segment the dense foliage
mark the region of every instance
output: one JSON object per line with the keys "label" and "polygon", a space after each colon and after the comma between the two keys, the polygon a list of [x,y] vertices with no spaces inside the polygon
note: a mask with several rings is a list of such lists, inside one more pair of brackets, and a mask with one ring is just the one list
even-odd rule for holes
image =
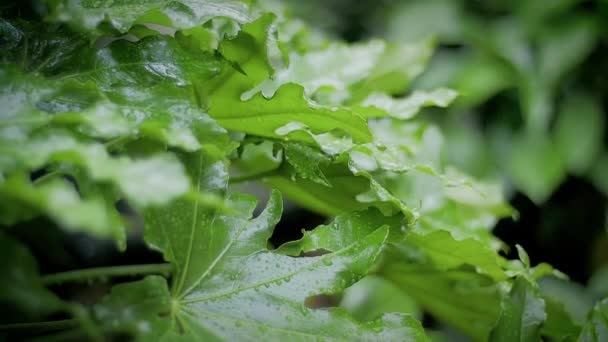
{"label": "dense foliage", "polygon": [[[437,37],[499,48],[499,63],[489,55],[435,57],[424,75],[438,39],[417,37],[411,41],[397,38],[400,29],[388,17],[379,38],[348,43],[336,37],[334,29],[295,17],[301,5],[270,1],[210,0],[145,1],[141,0],[45,0],[0,6],[0,253],[5,267],[0,292],[2,334],[8,339],[90,340],[297,341],[337,340],[424,341],[450,337],[422,324],[423,313],[475,340],[510,341],[602,341],[608,339],[608,309],[606,285],[583,291],[588,303],[577,303],[566,275],[545,263],[533,264],[521,245],[511,247],[518,258],[508,260],[509,247],[491,232],[498,220],[518,215],[505,199],[499,170],[475,169],[476,162],[458,163],[463,144],[452,144],[455,124],[419,113],[424,109],[454,107],[470,109],[506,88],[518,88],[526,121],[514,134],[525,135],[508,153],[511,182],[537,202],[543,202],[569,171],[587,173],[598,182],[605,181],[594,160],[601,154],[602,114],[593,96],[580,91],[563,103],[555,129],[549,132],[552,103],[564,72],[582,58],[573,51],[561,59],[541,60],[565,42],[548,39],[537,57],[548,70],[537,73],[515,31],[501,32],[495,46],[469,34],[476,26],[458,31],[448,28]],[[37,265],[50,255],[66,253],[58,239],[81,239],[85,251],[106,240],[126,255],[140,244],[161,253],[164,263],[144,264],[124,260],[118,265],[40,273]],[[301,207],[330,219],[291,242],[272,243],[271,236],[283,213],[284,196],[288,205]],[[573,25],[574,50],[586,52],[593,45],[575,34],[592,26],[585,17]],[[250,181],[262,181],[271,190],[262,209],[247,185]],[[431,76],[442,61],[451,66],[450,79]],[[454,74],[473,67],[479,78]],[[532,178],[530,168],[550,174]],[[452,64],[466,59],[472,66]],[[416,12],[409,8],[391,14]],[[296,232],[308,226],[288,227]],[[513,64],[505,71],[504,59]]]}

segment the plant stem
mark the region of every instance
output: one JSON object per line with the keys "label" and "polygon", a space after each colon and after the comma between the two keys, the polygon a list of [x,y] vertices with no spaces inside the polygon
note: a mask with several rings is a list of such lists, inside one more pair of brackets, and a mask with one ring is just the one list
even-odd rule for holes
{"label": "plant stem", "polygon": [[147,264],[137,265],[115,266],[104,267],[76,270],[63,272],[42,276],[42,283],[45,285],[52,285],[67,282],[80,282],[89,280],[109,277],[132,276],[138,275],[157,274],[167,275],[171,273],[172,269],[171,265],[167,263],[161,264]]}
{"label": "plant stem", "polygon": [[72,327],[77,324],[77,320],[73,319],[64,319],[66,320],[48,321],[40,322],[24,323],[20,323],[8,324],[0,325],[0,331],[17,330],[26,330],[30,331],[34,330],[39,331],[44,331],[64,329]]}

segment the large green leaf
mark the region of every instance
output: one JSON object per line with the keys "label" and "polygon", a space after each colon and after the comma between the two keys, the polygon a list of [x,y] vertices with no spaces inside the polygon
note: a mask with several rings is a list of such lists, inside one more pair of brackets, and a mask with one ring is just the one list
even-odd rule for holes
{"label": "large green leaf", "polygon": [[[150,338],[158,334],[167,339],[180,338],[214,340],[255,340],[259,338],[312,340],[317,339],[343,339],[355,336],[364,340],[382,339],[392,340],[403,339],[420,340],[424,338],[419,326],[408,316],[386,315],[379,320],[364,324],[357,323],[338,309],[328,311],[307,309],[304,303],[308,297],[319,294],[331,294],[339,292],[365,274],[380,252],[388,233],[386,228],[377,229],[358,240],[341,246],[333,252],[322,256],[293,258],[267,249],[267,241],[281,213],[281,197],[274,191],[267,207],[256,219],[249,219],[256,202],[247,196],[232,195],[233,207],[238,209],[238,216],[226,216],[196,207],[185,206],[177,202],[173,206],[148,211],[146,238],[149,243],[162,251],[167,259],[174,264],[176,271],[170,295],[163,281],[151,279],[121,287],[121,292],[130,288],[128,297],[137,297],[137,303],[144,299],[137,295],[138,288],[156,283],[149,291],[165,291],[163,302],[170,304],[164,307],[164,312],[168,312],[164,332],[153,330],[150,335],[142,334],[143,338]],[[213,170],[212,166],[201,169],[199,177],[201,187],[218,186],[222,181],[213,177],[216,172],[203,173]],[[142,319],[147,319],[149,313],[143,313]],[[150,304],[162,311],[161,306]]]}

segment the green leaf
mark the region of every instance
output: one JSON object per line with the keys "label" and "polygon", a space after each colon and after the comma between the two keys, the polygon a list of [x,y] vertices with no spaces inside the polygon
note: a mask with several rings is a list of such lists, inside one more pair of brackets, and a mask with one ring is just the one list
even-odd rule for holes
{"label": "green leaf", "polygon": [[608,154],[604,152],[598,159],[595,163],[592,168],[590,177],[596,187],[605,194],[608,193],[608,178],[603,175],[608,174]]}
{"label": "green leaf", "polygon": [[114,286],[109,294],[99,303],[94,306],[93,311],[95,317],[105,329],[124,332],[134,336],[143,335],[155,339],[160,339],[170,327],[172,322],[166,318],[170,313],[171,299],[166,279],[159,276],[149,276],[141,280]]}
{"label": "green leaf", "polygon": [[557,22],[552,25],[545,27],[540,36],[539,59],[540,68],[539,74],[550,87],[555,87],[561,79],[577,65],[581,63],[593,49],[597,36],[597,25],[593,17],[585,17],[573,15],[564,20]]}
{"label": "green leaf", "polygon": [[580,335],[578,340],[582,342],[597,342],[605,340],[608,336],[608,299],[603,299],[595,305],[588,315],[588,319]]}
{"label": "green leaf", "polygon": [[[269,47],[267,43],[272,32],[273,17],[267,15],[260,18],[254,22],[243,26],[243,29],[235,39],[223,42],[220,49],[224,57],[230,61],[237,64],[239,68],[225,68],[221,74],[201,87],[207,101],[209,113],[219,124],[228,129],[269,138],[284,138],[276,130],[292,122],[305,123],[314,133],[321,133],[333,130],[340,130],[351,135],[355,141],[365,142],[372,139],[364,119],[347,109],[321,106],[312,102],[305,95],[302,86],[290,83],[280,88],[270,100],[260,95],[255,96],[247,101],[242,101],[242,94],[258,82],[271,76],[274,71],[269,56]],[[289,136],[293,140],[312,141],[307,135]]]}
{"label": "green leaf", "polygon": [[592,98],[582,95],[577,96],[570,96],[562,107],[557,119],[554,138],[556,147],[569,171],[579,175],[586,173],[598,157],[601,152],[604,126],[604,116],[599,106]]}
{"label": "green leaf", "polygon": [[544,299],[552,299],[562,306],[567,313],[572,319],[575,324],[582,325],[586,318],[587,313],[592,309],[594,302],[594,297],[589,293],[588,289],[578,283],[558,278],[554,276],[548,276],[537,280]]}
{"label": "green leaf", "polygon": [[410,119],[416,115],[423,107],[429,107],[433,106],[445,108],[457,97],[457,93],[450,89],[444,88],[441,88],[430,91],[423,91],[417,90],[407,97],[402,99],[396,99],[381,93],[373,93],[362,102],[360,106],[367,107],[374,107],[382,110],[386,112],[385,114],[381,113],[376,114],[379,116],[389,116],[398,119]]}
{"label": "green leaf", "polygon": [[405,42],[417,41],[431,36],[436,37],[442,42],[460,42],[466,22],[462,8],[462,3],[443,0],[435,0],[433,1],[415,1],[395,3],[391,6],[383,7],[384,19],[385,22],[379,25],[383,36],[392,41]]}
{"label": "green leaf", "polygon": [[602,298],[603,297],[608,296],[608,267],[605,266],[595,271],[589,280],[588,285],[589,290],[592,294],[598,298]]}
{"label": "green leaf", "polygon": [[354,177],[349,174],[343,175],[343,172],[334,177],[326,172],[325,175],[332,187],[329,187],[309,180],[299,179],[292,180],[288,177],[273,176],[264,178],[264,182],[273,187],[278,189],[293,201],[306,208],[330,217],[342,214],[351,211],[362,210],[370,206],[368,203],[364,203],[357,201],[356,196],[361,193],[369,190],[369,181],[362,177]]}
{"label": "green leaf", "polygon": [[387,44],[385,50],[371,71],[370,76],[366,78],[352,87],[353,98],[361,100],[372,92],[379,92],[394,95],[402,93],[411,83],[416,77],[422,73],[433,53],[435,45],[434,39],[426,39],[419,42],[406,44]]}
{"label": "green leaf", "polygon": [[[438,209],[443,200],[452,200],[476,217],[486,222],[485,241],[491,241],[490,235],[487,231],[496,218],[511,214],[511,209],[504,203],[500,186],[490,183],[478,182],[449,167],[444,176],[439,171],[439,149],[441,138],[436,129],[426,127],[416,123],[405,123],[386,120],[374,122],[371,126],[376,141],[365,144],[354,144],[349,137],[341,137],[331,133],[319,134],[312,133],[303,125],[286,125],[281,133],[289,137],[293,133],[308,134],[327,156],[323,158],[301,157],[314,161],[311,165],[317,165],[316,159],[325,166],[320,169],[328,183],[325,189],[322,182],[317,185],[311,182],[291,177],[291,182],[281,179],[275,174],[265,180],[285,192],[287,196],[304,206],[324,214],[337,215],[347,211],[358,210],[371,206],[375,206],[387,215],[400,210],[412,223],[418,216],[418,210],[414,209],[422,204],[424,210],[430,213],[425,202],[431,203],[432,209]],[[437,210],[436,217],[442,214]]]}
{"label": "green leaf", "polygon": [[[130,91],[131,105],[121,107],[105,100],[101,102],[92,101],[92,107],[81,107],[101,92],[98,87],[88,83],[80,84],[73,82],[50,82],[40,77],[25,75],[9,67],[0,70],[3,80],[0,101],[7,109],[0,117],[0,138],[2,142],[0,168],[3,178],[9,177],[14,173],[30,172],[45,167],[56,167],[59,175],[64,173],[74,175],[82,169],[88,178],[100,183],[111,183],[116,185],[132,204],[144,206],[162,204],[189,191],[190,183],[181,166],[173,156],[161,154],[146,158],[111,157],[103,145],[90,142],[70,131],[49,129],[48,124],[70,126],[78,122],[82,131],[93,137],[137,137],[133,121],[140,120],[145,114],[134,107],[136,100]],[[4,198],[8,201],[19,201],[36,210],[32,212],[13,211],[16,215],[6,216],[5,222],[28,218],[37,213],[46,213],[63,226],[72,229],[81,229],[103,236],[113,235],[124,245],[124,232],[112,199],[105,200],[99,196],[82,200],[70,185],[55,182],[39,188],[31,187],[24,181],[3,184]],[[197,111],[190,111],[179,102],[164,101],[165,108],[180,112],[196,132],[202,136],[203,148],[223,154],[229,144],[226,132],[207,117],[197,117]],[[175,126],[160,139],[186,147],[201,148],[199,142],[189,133],[180,136],[180,128]],[[154,131],[154,120],[144,121],[140,128],[148,134]],[[67,202],[57,202],[56,198],[64,198]],[[141,102],[148,100],[140,97]]]}
{"label": "green leaf", "polygon": [[550,297],[543,297],[546,306],[545,308],[547,315],[547,319],[542,328],[542,335],[551,337],[555,339],[564,340],[570,340],[574,341],[581,331],[581,326],[576,322],[575,322],[562,303],[557,300]]}
{"label": "green leaf", "polygon": [[[305,97],[302,86],[291,84],[287,84],[279,89],[272,99],[266,99],[258,95],[247,101],[242,101],[232,95],[226,94],[216,95],[223,98],[211,102],[209,113],[219,124],[228,129],[264,137],[284,139],[285,134],[281,134],[281,129],[287,125],[296,123],[305,125],[316,133],[322,133],[337,130],[351,135],[356,142],[367,142],[372,139],[364,119],[354,112],[348,109],[323,106],[313,103]],[[290,135],[288,140],[293,140],[307,142],[314,142],[308,135]]]}
{"label": "green leaf", "polygon": [[[82,132],[96,138],[110,139],[125,138],[135,139],[143,136],[189,151],[207,148],[231,149],[225,131],[206,115],[198,105],[194,90],[191,86],[194,80],[207,79],[218,73],[223,62],[206,52],[191,51],[174,39],[156,36],[148,37],[136,42],[121,40],[113,41],[101,48],[90,47],[81,37],[58,30],[44,31],[41,27],[18,21],[14,23],[0,22],[0,27],[6,26],[15,33],[7,43],[14,47],[15,54],[0,53],[7,63],[18,65],[25,71],[40,72],[48,76],[53,75],[52,80],[32,75],[24,75],[10,67],[3,71],[9,83],[2,86],[11,86],[8,99],[20,105],[6,116],[24,116],[26,109],[55,115],[38,115],[43,123],[53,118],[53,123],[76,127]],[[27,92],[28,96],[16,97],[23,92]],[[25,62],[17,63],[21,58]]]}
{"label": "green leaf", "polygon": [[304,231],[303,236],[300,240],[288,242],[279,247],[278,251],[289,255],[296,256],[309,252],[316,251],[336,252],[342,246],[352,244],[370,234],[381,226],[389,227],[390,239],[395,240],[400,238],[404,223],[403,218],[398,215],[388,217],[383,215],[376,209],[371,208],[364,211],[352,212],[338,216],[328,225],[322,225],[317,227],[311,231]]}
{"label": "green leaf", "polygon": [[99,35],[106,31],[100,24],[107,23],[119,33],[125,33],[135,25],[140,24],[154,24],[166,26],[176,29],[183,29],[198,26],[215,17],[226,17],[241,23],[251,20],[247,4],[243,1],[233,0],[226,1],[208,0],[188,0],[170,1],[154,0],[150,1],[144,0],[131,1],[127,0],[104,0],[100,1],[82,0],[75,1],[63,0],[47,0],[51,7],[51,19],[56,21],[69,22],[75,29]]}
{"label": "green leaf", "polygon": [[[449,85],[459,93],[459,97],[457,103],[469,107],[476,106],[481,104],[491,98],[504,89],[513,86],[514,80],[514,76],[510,68],[500,61],[487,56],[465,55],[465,59],[461,57],[463,61],[462,66],[458,65],[458,70],[455,76],[450,81]],[[446,63],[451,61],[454,57],[448,56],[449,60]]]}
{"label": "green leaf", "polygon": [[[212,234],[213,229],[221,229],[216,227],[204,229],[216,222],[216,211],[207,208],[196,199],[192,200],[181,198],[165,206],[147,209],[144,213],[146,227],[145,240],[151,246],[163,252],[165,259],[173,263],[176,271],[180,276],[178,284],[172,289],[179,292],[183,286],[191,286],[194,281],[193,277],[198,277],[196,271],[206,266],[202,255],[206,254],[206,249],[202,242],[208,239],[207,234]],[[198,192],[215,194],[222,197],[228,181],[228,175],[225,163],[221,161],[215,161],[202,153],[185,157],[184,162]],[[189,277],[186,269],[190,267],[194,268]],[[246,210],[246,208],[237,207],[237,210]],[[190,260],[197,263],[190,266]]]}
{"label": "green leaf", "polygon": [[148,158],[132,159],[125,156],[111,157],[102,144],[92,144],[80,143],[69,135],[58,133],[31,137],[27,142],[23,142],[19,144],[10,141],[10,145],[4,147],[5,153],[18,165],[11,165],[10,169],[0,169],[8,174],[14,171],[16,167],[27,170],[35,170],[51,163],[62,165],[75,165],[83,168],[91,179],[100,182],[109,182],[115,184],[132,203],[143,206],[163,204],[189,191],[190,182],[185,174],[182,166],[172,154],[159,154]]}
{"label": "green leaf", "polygon": [[501,305],[501,314],[496,326],[492,332],[490,338],[491,341],[516,341],[529,342],[541,340],[541,328],[547,318],[545,310],[545,303],[536,287],[523,277],[518,277],[515,281],[509,295],[504,298]]}
{"label": "green leaf", "polygon": [[512,180],[515,186],[520,189],[536,203],[543,203],[548,197],[566,176],[563,162],[560,155],[554,147],[553,142],[547,137],[542,134],[528,133],[524,133],[513,137],[513,145],[511,148],[507,169]]}
{"label": "green leaf", "polygon": [[0,285],[0,303],[10,316],[3,315],[3,319],[8,319],[14,322],[19,322],[26,319],[44,319],[47,315],[66,309],[60,299],[42,285],[38,272],[36,260],[29,252],[26,247],[4,234],[0,234],[0,257],[3,261],[4,265],[3,270],[5,273],[2,281]]}
{"label": "green leaf", "polygon": [[387,259],[386,263],[379,270],[380,275],[396,284],[405,293],[415,299],[420,306],[438,319],[458,329],[477,341],[487,341],[489,334],[499,315],[500,305],[500,292],[490,278],[465,270],[439,270],[423,264],[408,263],[406,258],[393,256]]}
{"label": "green leaf", "polygon": [[497,255],[496,251],[485,243],[471,238],[459,240],[455,238],[450,232],[442,231],[437,231],[426,233],[415,229],[408,232],[405,237],[405,243],[410,245],[414,248],[418,249],[426,255],[438,269],[448,270],[453,269],[466,264],[475,267],[478,272],[488,275],[498,281],[506,279],[506,276],[502,266],[505,261]]}
{"label": "green leaf", "polygon": [[283,145],[287,162],[294,168],[295,172],[300,178],[310,180],[316,183],[326,186],[330,186],[330,184],[320,167],[325,166],[331,161],[323,153],[311,147],[302,144],[294,143],[287,143]]}
{"label": "green leaf", "polygon": [[[149,243],[162,251],[167,259],[173,263],[176,269],[175,280],[171,288],[171,307],[167,309],[170,328],[163,334],[163,338],[172,339],[182,335],[183,338],[213,340],[244,340],[259,337],[275,339],[300,338],[305,340],[317,338],[345,338],[356,335],[365,340],[379,338],[390,340],[410,335],[412,339],[424,339],[419,325],[409,316],[385,315],[379,320],[364,324],[357,323],[337,309],[326,311],[308,309],[303,305],[307,298],[319,294],[332,294],[340,291],[363,276],[374,262],[387,237],[387,229],[377,229],[363,238],[341,248],[333,253],[315,257],[293,258],[267,249],[267,241],[281,213],[281,196],[274,191],[267,207],[255,220],[248,219],[256,204],[249,197],[234,195],[232,199],[234,208],[239,208],[238,216],[226,216],[176,204],[171,207],[149,211],[146,216],[147,226],[146,238]],[[200,181],[201,187],[218,185],[218,181],[209,181],[203,176]]]}
{"label": "green leaf", "polygon": [[343,307],[356,318],[363,321],[369,321],[381,316],[384,313],[390,312],[411,314],[416,317],[420,318],[422,314],[421,310],[413,299],[402,291],[393,283],[385,279],[378,276],[372,275],[364,278],[346,290],[340,304]]}
{"label": "green leaf", "polygon": [[260,143],[248,143],[243,145],[239,160],[235,160],[234,164],[239,170],[239,177],[246,177],[251,175],[255,175],[267,173],[280,167],[283,160],[283,150],[279,150],[275,152],[275,143],[270,141],[264,141]]}
{"label": "green leaf", "polygon": [[31,218],[42,213],[52,218],[62,227],[73,230],[85,231],[94,235],[104,237],[113,236],[123,247],[126,239],[123,223],[114,208],[108,208],[103,198],[98,196],[89,198],[81,198],[75,188],[65,180],[54,179],[37,185],[32,184],[21,175],[15,175],[0,184],[0,198],[8,204],[0,209],[2,216],[1,223],[9,225]]}
{"label": "green leaf", "polygon": [[264,80],[252,89],[243,94],[244,98],[250,98],[260,92],[267,98],[272,98],[281,86],[288,83],[295,83],[304,87],[306,95],[312,97],[321,87],[328,87],[332,89],[332,97],[344,99],[349,97],[349,86],[368,77],[375,65],[386,48],[386,42],[376,40],[368,42],[350,45],[344,44],[333,44],[322,50],[309,52],[303,55],[294,52],[289,55],[289,67],[278,71],[272,78]]}
{"label": "green leaf", "polygon": [[355,95],[359,100],[371,92],[376,91],[380,92],[384,91],[392,94],[404,91],[414,77],[421,72],[432,51],[432,46],[428,41],[419,44],[401,45],[390,44],[379,40],[373,40],[363,43],[351,44],[335,43],[321,50],[311,51],[305,54],[291,53],[289,57],[289,67],[279,70],[271,79],[266,79],[242,95],[248,99],[260,91],[266,99],[272,97],[283,84],[294,83],[304,86],[306,96],[318,98],[323,102],[337,104],[350,100]]}

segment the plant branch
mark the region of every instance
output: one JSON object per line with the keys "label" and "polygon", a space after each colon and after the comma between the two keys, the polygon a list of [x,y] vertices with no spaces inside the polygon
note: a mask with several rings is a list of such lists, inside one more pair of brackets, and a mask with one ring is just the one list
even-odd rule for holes
{"label": "plant branch", "polygon": [[132,276],[141,275],[156,274],[169,275],[172,271],[171,265],[167,263],[161,264],[148,264],[138,265],[116,266],[103,267],[77,270],[63,272],[42,276],[42,283],[45,285],[53,285],[68,282],[81,282],[93,279],[102,279],[110,277]]}
{"label": "plant branch", "polygon": [[64,320],[50,321],[38,322],[26,323],[22,323],[6,324],[0,325],[0,331],[19,330],[26,330],[31,331],[35,330],[39,332],[44,331],[57,330],[69,328],[77,325],[77,320],[73,319],[66,319]]}

